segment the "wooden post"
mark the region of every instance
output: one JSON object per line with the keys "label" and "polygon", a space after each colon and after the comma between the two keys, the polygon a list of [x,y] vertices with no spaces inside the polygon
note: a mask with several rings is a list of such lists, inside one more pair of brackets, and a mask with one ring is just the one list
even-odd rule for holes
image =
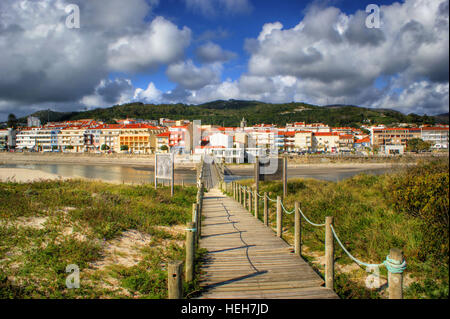
{"label": "wooden post", "polygon": [[201,195],[201,199],[199,204],[197,206],[197,234],[199,240],[201,238],[202,222],[202,207],[203,195]]}
{"label": "wooden post", "polygon": [[154,185],[156,191],[157,188],[157,154],[155,153],[154,171]]}
{"label": "wooden post", "polygon": [[259,207],[259,198],[257,189],[255,187],[254,196],[254,215],[256,219],[258,219]]}
{"label": "wooden post", "polygon": [[182,179],[181,186],[183,189],[184,187],[184,179]]}
{"label": "wooden post", "polygon": [[282,238],[282,212],[281,201],[281,197],[279,196],[277,196],[277,237]]}
{"label": "wooden post", "polygon": [[248,209],[251,214],[252,212],[252,190],[249,186],[248,193]]}
{"label": "wooden post", "polygon": [[196,224],[193,222],[188,222],[187,224],[186,235],[186,266],[185,281],[190,283],[193,279],[194,275],[194,269],[195,247],[195,237],[194,239]]}
{"label": "wooden post", "polygon": [[242,204],[242,192],[241,187],[242,186],[238,185],[238,194],[239,204]]}
{"label": "wooden post", "polygon": [[246,210],[247,207],[247,189],[245,186],[243,189],[243,205]]}
{"label": "wooden post", "polygon": [[[388,272],[388,289],[389,299],[403,299],[403,273],[394,273]],[[389,254],[389,258],[399,263],[402,263],[404,258],[403,251],[397,248],[392,248]]]}
{"label": "wooden post", "polygon": [[301,256],[301,252],[302,248],[301,243],[301,218],[299,209],[299,203],[295,201],[295,213],[294,217],[295,221],[294,241],[295,245],[295,254],[299,256]]}
{"label": "wooden post", "polygon": [[288,157],[284,156],[283,161],[283,200],[285,200],[287,196],[288,191],[287,190],[287,158]]}
{"label": "wooden post", "polygon": [[334,239],[331,227],[333,224],[333,217],[328,216],[325,220],[325,286],[330,289],[334,290]]}
{"label": "wooden post", "polygon": [[259,173],[260,169],[259,164],[259,158],[257,155],[255,159],[254,170],[254,177],[256,190],[259,194]]}
{"label": "wooden post", "polygon": [[236,200],[236,193],[235,184],[233,181],[231,184],[233,195],[233,199]]}
{"label": "wooden post", "polygon": [[176,154],[172,153],[171,160],[171,191],[171,197],[175,196],[174,195],[174,182],[175,184],[174,175],[174,167],[175,155]]}
{"label": "wooden post", "polygon": [[[198,229],[198,205],[197,203],[193,203],[192,210],[192,221],[194,224],[195,226],[193,227]],[[198,232],[196,232],[195,235],[195,244],[198,245]]]}
{"label": "wooden post", "polygon": [[269,225],[268,220],[268,203],[267,192],[264,192],[264,225],[267,226]]}
{"label": "wooden post", "polygon": [[174,262],[169,262],[168,267],[168,298],[171,299],[181,299],[182,297],[182,267],[183,265],[182,261],[172,261]]}

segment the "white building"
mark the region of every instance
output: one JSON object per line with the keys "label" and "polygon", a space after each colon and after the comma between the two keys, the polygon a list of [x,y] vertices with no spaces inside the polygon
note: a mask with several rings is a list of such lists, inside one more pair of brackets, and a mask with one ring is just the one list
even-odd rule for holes
{"label": "white building", "polygon": [[313,149],[313,133],[310,131],[297,131],[295,134],[295,149],[298,151],[312,151]]}
{"label": "white building", "polygon": [[449,145],[449,128],[447,127],[422,127],[421,131],[421,135],[422,139],[423,140],[432,144],[434,149],[448,149]]}
{"label": "white building", "polygon": [[233,146],[233,137],[229,135],[221,133],[215,133],[217,134],[212,134],[209,138],[209,143],[211,147],[232,148]]}

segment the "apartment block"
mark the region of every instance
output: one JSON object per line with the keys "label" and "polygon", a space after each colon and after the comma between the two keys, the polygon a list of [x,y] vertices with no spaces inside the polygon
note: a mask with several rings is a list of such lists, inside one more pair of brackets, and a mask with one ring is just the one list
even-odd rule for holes
{"label": "apartment block", "polygon": [[421,130],[421,137],[424,141],[429,142],[431,143],[433,148],[438,149],[448,149],[449,145],[449,127],[422,127]]}
{"label": "apartment block", "polygon": [[373,132],[372,139],[372,143],[373,147],[376,147],[385,152],[386,146],[401,146],[406,149],[409,140],[416,138],[421,138],[421,128],[378,128],[371,131]]}

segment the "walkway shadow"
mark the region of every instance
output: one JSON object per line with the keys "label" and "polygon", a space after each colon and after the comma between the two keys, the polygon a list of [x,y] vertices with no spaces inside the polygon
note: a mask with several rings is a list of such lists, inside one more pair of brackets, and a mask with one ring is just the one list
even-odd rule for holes
{"label": "walkway shadow", "polygon": [[230,224],[238,224],[239,222],[232,221],[232,222],[217,223],[211,224],[205,224],[203,223],[202,225],[203,227],[210,226],[227,225]]}
{"label": "walkway shadow", "polygon": [[245,231],[237,231],[233,232],[221,233],[217,234],[205,235],[200,236],[203,238],[214,237],[224,235],[238,234],[243,232],[247,232]]}
{"label": "walkway shadow", "polygon": [[246,245],[242,246],[231,248],[219,250],[213,251],[208,251],[208,253],[218,253],[228,251],[241,249],[245,249],[250,247],[254,247],[257,245]]}
{"label": "walkway shadow", "polygon": [[222,286],[240,281],[251,278],[267,273],[269,271],[259,271],[246,275],[237,277],[227,280],[213,284],[204,287],[205,291],[206,290]]}

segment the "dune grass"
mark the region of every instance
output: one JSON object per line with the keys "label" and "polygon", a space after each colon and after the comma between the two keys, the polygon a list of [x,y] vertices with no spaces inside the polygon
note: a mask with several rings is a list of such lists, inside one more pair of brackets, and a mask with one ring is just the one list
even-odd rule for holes
{"label": "dune grass", "polygon": [[[448,288],[449,284],[448,271],[448,160],[429,163],[420,163],[418,167],[408,168],[394,174],[376,175],[361,174],[339,182],[330,182],[311,179],[290,179],[288,185],[288,196],[283,202],[287,210],[293,210],[295,200],[299,202],[303,212],[313,223],[324,223],[326,216],[333,216],[336,232],[346,247],[354,256],[367,263],[382,263],[392,247],[402,248],[408,264],[405,274],[407,287],[405,293],[405,298],[448,298]],[[385,285],[377,290],[365,289],[364,280],[369,274],[362,268],[351,266],[355,264],[336,243],[335,253],[336,267],[336,291],[344,298],[380,298],[386,296]],[[302,241],[305,248],[304,257],[312,262],[324,254],[324,229],[313,227],[303,220]],[[272,199],[283,195],[282,182],[260,182],[260,193],[267,192]],[[293,245],[294,225],[294,215],[283,214],[283,237]],[[276,228],[276,202],[269,202],[270,211],[269,217],[271,228]],[[425,212],[429,215],[422,216],[405,211],[404,207],[415,204],[411,211]],[[380,267],[380,276],[385,279],[387,275],[385,268]],[[240,182],[248,186],[253,185],[253,179]],[[312,264],[323,273],[323,265],[319,263]],[[436,216],[437,222],[432,222],[429,216]],[[434,237],[429,235],[433,228],[436,234]],[[260,212],[263,212],[262,199],[260,205]]]}
{"label": "dune grass", "polygon": [[[191,207],[196,198],[196,187],[175,187],[175,194],[172,199],[168,188],[153,189],[152,185],[129,186],[77,180],[67,181],[45,181],[27,184],[9,183],[0,183],[0,298],[167,298],[167,280],[166,265],[169,260],[184,260],[184,243],[184,224],[191,219]],[[76,264],[80,269],[80,289],[67,289],[65,282],[68,275],[65,267],[70,264]],[[120,244],[123,238],[131,235],[143,238],[139,246]],[[186,294],[195,289],[195,285],[186,286]],[[103,263],[102,267],[95,266]]]}

